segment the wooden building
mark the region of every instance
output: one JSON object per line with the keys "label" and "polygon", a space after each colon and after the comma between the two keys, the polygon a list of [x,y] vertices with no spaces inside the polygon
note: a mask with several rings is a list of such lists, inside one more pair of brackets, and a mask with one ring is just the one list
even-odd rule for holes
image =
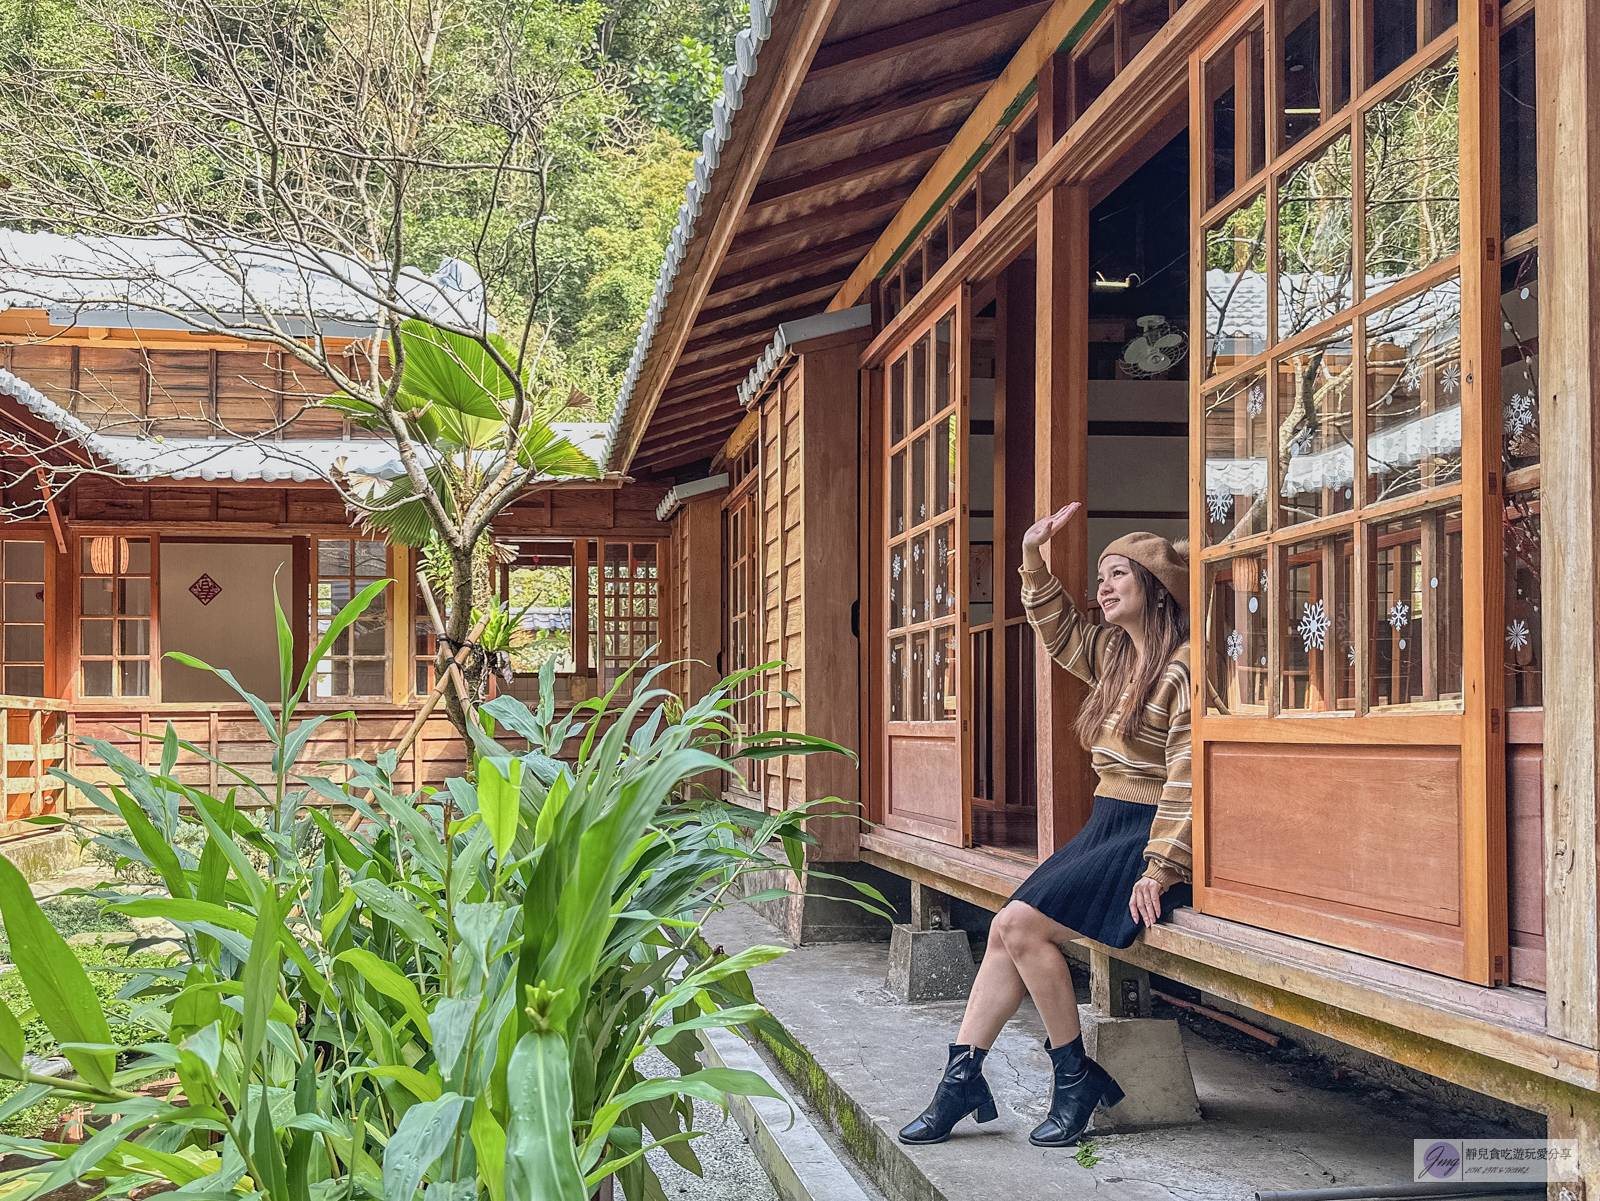
{"label": "wooden building", "polygon": [[[298,672],[331,614],[374,579],[397,580],[320,664],[306,713],[351,714],[323,724],[306,751],[308,765],[393,748],[433,686],[434,630],[415,587],[417,553],[362,535],[329,479],[335,470],[385,480],[401,472],[393,444],[347,426],[339,413],[313,404],[332,387],[280,351],[187,328],[181,317],[124,306],[45,304],[8,273],[0,300],[0,448],[7,522],[0,531],[7,795],[1,838],[39,832],[19,819],[68,807],[93,813],[82,796],[67,796],[42,769],[65,762],[83,779],[104,778],[105,767],[72,743],[88,734],[154,765],[165,724],[236,771],[261,779],[271,750],[249,707],[218,678],[162,657],[175,649],[232,671],[244,687],[271,701],[278,695],[273,589],[291,620]],[[538,582],[548,600],[533,616],[559,639],[557,691],[563,707],[603,690],[664,635],[660,606],[668,582],[670,528],[654,516],[667,485],[629,484],[614,476],[533,487],[496,522],[496,539],[516,553],[500,569],[502,594],[523,595]],[[465,768],[465,750],[440,708],[397,768],[397,782],[437,784]],[[316,319],[332,350],[356,353],[374,328],[359,303],[331,288],[320,290]],[[10,264],[26,252],[54,265],[99,251],[85,241],[2,232]],[[178,776],[198,785],[230,787],[229,771],[184,751]],[[593,457],[601,455],[605,426],[578,421],[556,427]],[[495,687],[533,700],[538,681],[527,673]],[[104,293],[108,285],[104,258],[90,285]]]}
{"label": "wooden building", "polygon": [[782,659],[746,701],[746,723],[826,733],[860,750],[860,774],[778,761],[728,796],[758,808],[831,795],[861,802],[869,822],[818,820],[820,860],[865,862],[991,909],[1087,819],[1093,783],[1070,727],[1079,687],[1036,652],[1019,600],[1020,533],[1038,516],[1076,499],[1090,518],[1049,547],[1052,566],[1080,606],[1100,547],[1132,528],[1190,539],[1194,567],[1196,899],[1121,957],[1224,998],[1548,1115],[1552,1137],[1580,1137],[1600,1187],[1600,980],[1597,970],[1594,310],[1600,12],[1583,0],[916,0],[757,4],[611,428],[608,469],[671,480],[674,651],[727,670]]}

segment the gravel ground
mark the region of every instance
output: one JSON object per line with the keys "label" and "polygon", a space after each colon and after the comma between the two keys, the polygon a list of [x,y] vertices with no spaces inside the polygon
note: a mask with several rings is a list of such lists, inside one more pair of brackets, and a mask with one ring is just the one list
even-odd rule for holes
{"label": "gravel ground", "polygon": [[[647,1158],[656,1172],[666,1197],[672,1201],[777,1201],[776,1193],[739,1127],[731,1117],[724,1121],[721,1110],[714,1105],[695,1099],[695,1129],[708,1132],[690,1143],[704,1168],[704,1177],[698,1177],[680,1167],[662,1150],[647,1153]],[[650,1076],[674,1074],[676,1070],[663,1054],[652,1051],[638,1061],[640,1072]]]}

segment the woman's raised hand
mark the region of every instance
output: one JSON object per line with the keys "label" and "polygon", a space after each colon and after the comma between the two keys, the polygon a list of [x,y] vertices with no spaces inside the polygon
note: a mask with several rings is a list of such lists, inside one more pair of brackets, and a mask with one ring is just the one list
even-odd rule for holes
{"label": "woman's raised hand", "polygon": [[1029,527],[1023,537],[1023,565],[1032,571],[1044,565],[1038,549],[1063,529],[1082,507],[1079,502],[1072,502],[1050,515],[1039,520]]}

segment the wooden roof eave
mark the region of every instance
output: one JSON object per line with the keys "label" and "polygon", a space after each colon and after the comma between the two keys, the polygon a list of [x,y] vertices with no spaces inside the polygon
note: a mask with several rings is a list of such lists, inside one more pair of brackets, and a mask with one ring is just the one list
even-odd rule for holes
{"label": "wooden roof eave", "polygon": [[840,0],[800,0],[780,6],[772,21],[772,34],[763,47],[756,72],[745,87],[741,109],[731,124],[729,140],[721,149],[718,169],[712,173],[695,235],[686,243],[675,284],[668,297],[647,356],[619,424],[610,457],[612,465],[624,472],[630,466],[663,390],[763,172],[770,153]]}

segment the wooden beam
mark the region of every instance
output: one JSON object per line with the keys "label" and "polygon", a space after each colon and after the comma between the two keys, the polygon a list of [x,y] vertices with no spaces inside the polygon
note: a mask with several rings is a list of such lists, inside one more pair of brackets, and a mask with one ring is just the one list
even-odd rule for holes
{"label": "wooden beam", "polygon": [[[693,443],[706,441],[708,428],[722,431],[738,424],[742,412],[735,403],[722,408],[712,410],[696,421],[678,424],[647,437],[640,448],[642,454],[659,453]],[[714,440],[720,445],[726,438],[719,432]]]}
{"label": "wooden beam", "polygon": [[[740,411],[731,405],[723,420],[709,422],[699,430],[668,443],[640,447],[642,460],[651,463],[658,471],[677,463],[688,462],[713,456],[740,420]],[[686,446],[695,448],[694,453],[683,453]]]}
{"label": "wooden beam", "polygon": [[832,295],[851,273],[851,267],[842,267],[811,278],[804,278],[770,290],[758,292],[747,298],[716,309],[703,310],[696,322],[696,328],[734,317],[751,316],[765,309],[791,302],[798,303]]}
{"label": "wooden beam", "polygon": [[909,138],[823,165],[791,176],[764,182],[755,190],[749,206],[750,210],[829,185],[840,186],[852,180],[904,163],[930,160],[939,154],[958,130],[950,128]]}
{"label": "wooden beam", "polygon": [[854,306],[891,257],[988,139],[1013,101],[1033,83],[1041,67],[1057,50],[1090,8],[1095,0],[1055,0],[1033,31],[910,198],[830,306],[834,310]]}
{"label": "wooden beam", "polygon": [[729,256],[785,244],[833,228],[845,217],[868,215],[898,209],[918,190],[914,184],[902,184],[887,189],[870,192],[796,219],[780,222],[742,232],[733,241],[729,249]]}
{"label": "wooden beam", "polygon": [[1587,0],[1545,0],[1538,9],[1536,59],[1538,75],[1541,374],[1541,443],[1551,451],[1542,461],[1541,523],[1545,645],[1553,650],[1545,659],[1544,825],[1546,982],[1550,1033],[1589,1047],[1600,1046],[1600,922],[1597,918],[1596,815],[1600,734],[1600,612],[1593,603],[1600,557],[1600,475],[1592,449],[1600,438],[1596,414],[1600,401],[1600,337],[1593,322],[1600,305],[1600,263],[1596,263],[1594,231],[1600,224],[1600,61],[1600,15]]}
{"label": "wooden beam", "polygon": [[786,150],[851,133],[876,125],[900,121],[934,107],[981,96],[999,75],[1005,64],[1002,57],[959,72],[920,79],[889,91],[866,97],[835,109],[789,119],[779,136],[778,148]]}
{"label": "wooden beam", "polygon": [[965,4],[824,47],[817,52],[808,75],[808,82],[846,71],[858,70],[876,62],[913,53],[924,53],[952,39],[967,38],[984,29],[999,25],[1016,23],[1025,17],[1042,15],[1048,6],[1047,0],[970,0]]}
{"label": "wooden beam", "polygon": [[771,339],[778,325],[786,321],[812,315],[816,310],[812,307],[762,317],[748,324],[733,326],[724,325],[719,329],[711,329],[699,335],[687,345],[681,360],[694,361],[690,356],[704,357],[731,349],[736,346],[752,344],[762,345]]}
{"label": "wooden beam", "polygon": [[696,235],[687,245],[675,286],[661,315],[652,348],[619,421],[610,467],[626,470],[712,282],[735,239],[736,230],[819,45],[838,8],[839,0],[794,0],[779,7],[773,19],[772,34],[765,47],[761,68],[747,85],[740,118],[733,123],[731,141],[722,149],[720,166],[712,176]]}
{"label": "wooden beam", "polygon": [[818,244],[798,253],[724,273],[715,280],[705,299],[706,304],[724,304],[729,294],[744,287],[776,279],[787,273],[801,270],[812,272],[842,261],[858,262],[862,254],[877,241],[878,230],[857,231],[834,241]]}
{"label": "wooden beam", "polygon": [[686,390],[663,394],[661,407],[670,404],[675,408],[679,402],[735,388],[742,375],[735,374],[730,377],[698,385]]}
{"label": "wooden beam", "polygon": [[703,380],[707,377],[727,375],[731,370],[735,379],[743,377],[754,363],[756,356],[747,351],[740,350],[706,358],[692,363],[680,364],[670,377],[669,384],[673,386]]}

